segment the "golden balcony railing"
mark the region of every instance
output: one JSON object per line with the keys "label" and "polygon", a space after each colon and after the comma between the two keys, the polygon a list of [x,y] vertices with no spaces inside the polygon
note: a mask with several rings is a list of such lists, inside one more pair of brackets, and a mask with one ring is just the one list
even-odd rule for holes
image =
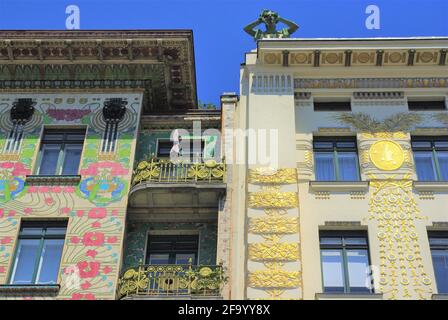
{"label": "golden balcony railing", "polygon": [[208,266],[204,265],[200,266],[190,265],[141,265],[138,267],[127,269],[121,276],[118,281],[117,294],[118,299],[122,299],[129,296],[188,296],[201,296],[216,297],[220,296],[221,288],[225,281],[222,266]]}
{"label": "golden balcony railing", "polygon": [[144,160],[139,162],[133,174],[132,185],[134,186],[143,182],[162,183],[182,183],[193,182],[216,183],[221,183],[225,182],[225,162],[219,163],[213,160],[209,160],[201,163],[174,163],[167,160],[152,159],[150,160]]}

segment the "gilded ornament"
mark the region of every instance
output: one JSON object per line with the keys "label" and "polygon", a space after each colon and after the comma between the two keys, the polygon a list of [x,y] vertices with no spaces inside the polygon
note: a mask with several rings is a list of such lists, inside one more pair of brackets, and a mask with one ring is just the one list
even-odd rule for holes
{"label": "gilded ornament", "polygon": [[298,206],[298,196],[296,192],[253,192],[249,194],[249,207],[254,208],[294,208]]}
{"label": "gilded ornament", "polygon": [[207,267],[203,267],[199,270],[199,274],[204,277],[207,277],[213,272],[211,268]]}
{"label": "gilded ornament", "polygon": [[249,169],[249,182],[255,184],[291,184],[297,182],[297,173],[295,168],[276,169],[270,168],[259,168],[255,169]]}
{"label": "gilded ornament", "polygon": [[297,217],[287,217],[275,216],[272,217],[251,218],[249,222],[249,232],[257,234],[286,234],[297,233],[298,229],[299,221]]}
{"label": "gilded ornament", "polygon": [[276,270],[259,270],[250,272],[248,278],[248,282],[250,287],[259,288],[295,288],[301,285],[300,276],[300,272],[294,271],[287,271],[278,269]]}
{"label": "gilded ornament", "polygon": [[369,152],[370,158],[372,162],[378,169],[387,171],[391,171],[399,169],[402,165],[404,161],[404,152],[400,145],[392,141],[387,140],[383,140],[375,143],[371,146]]}
{"label": "gilded ornament", "polygon": [[274,261],[294,261],[298,260],[299,256],[299,250],[298,243],[268,243],[257,243],[249,244],[248,249],[249,259],[256,261],[267,261],[271,260]]}

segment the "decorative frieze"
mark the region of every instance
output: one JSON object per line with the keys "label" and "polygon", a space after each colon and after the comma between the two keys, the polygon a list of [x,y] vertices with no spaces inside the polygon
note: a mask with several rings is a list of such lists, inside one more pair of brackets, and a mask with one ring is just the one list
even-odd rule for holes
{"label": "decorative frieze", "polygon": [[400,91],[365,91],[361,92],[353,92],[352,107],[359,106],[406,106],[406,100],[404,94],[404,92]]}
{"label": "decorative frieze", "polygon": [[273,234],[293,234],[299,232],[299,219],[296,217],[288,217],[280,215],[272,214],[268,217],[254,218],[249,218],[249,232],[256,234],[264,234],[268,235]]}
{"label": "decorative frieze", "polygon": [[307,100],[311,99],[311,92],[295,92],[294,94],[294,98],[297,100]]}
{"label": "decorative frieze", "polygon": [[386,91],[372,92],[369,91],[365,92],[354,92],[352,97],[356,100],[363,100],[382,99],[403,99],[404,97],[404,92],[400,91]]}
{"label": "decorative frieze", "polygon": [[368,89],[375,88],[448,88],[448,77],[442,77],[438,78],[434,77],[429,78],[336,78],[314,79],[298,78],[294,79],[294,89],[345,89],[368,88]]}
{"label": "decorative frieze", "polygon": [[249,207],[254,208],[294,208],[298,206],[298,196],[296,192],[291,192],[264,191],[260,192],[255,192],[249,193]]}
{"label": "decorative frieze", "polygon": [[286,261],[295,261],[299,259],[299,247],[298,243],[281,243],[283,242],[269,243],[264,242],[260,243],[254,243],[248,245],[248,250],[249,258],[254,261]]}
{"label": "decorative frieze", "polygon": [[280,269],[276,268],[276,269],[263,270],[259,270],[251,272],[248,277],[248,283],[250,287],[266,289],[292,289],[301,286],[301,273],[297,271],[287,271]]}
{"label": "decorative frieze", "polygon": [[297,174],[296,170],[292,168],[282,169],[260,168],[255,169],[249,169],[249,182],[255,184],[288,184],[297,182]]}
{"label": "decorative frieze", "polygon": [[359,228],[361,225],[362,224],[358,221],[325,221],[325,224],[323,224],[327,227],[354,227]]}

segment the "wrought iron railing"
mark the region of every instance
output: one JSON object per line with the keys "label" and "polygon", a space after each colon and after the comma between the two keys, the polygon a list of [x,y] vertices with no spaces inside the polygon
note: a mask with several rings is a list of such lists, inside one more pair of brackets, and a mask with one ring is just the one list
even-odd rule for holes
{"label": "wrought iron railing", "polygon": [[201,182],[209,183],[225,182],[225,162],[219,163],[213,160],[209,160],[201,163],[174,163],[167,160],[152,159],[150,160],[144,160],[139,162],[134,172],[132,183],[133,186],[143,182],[164,183]]}
{"label": "wrought iron railing", "polygon": [[193,296],[220,296],[221,288],[225,281],[222,266],[208,266],[204,265],[200,266],[188,265],[140,265],[139,267],[129,268],[123,273],[119,279],[117,289],[117,295],[118,299],[136,295],[143,296],[184,296],[188,295]]}

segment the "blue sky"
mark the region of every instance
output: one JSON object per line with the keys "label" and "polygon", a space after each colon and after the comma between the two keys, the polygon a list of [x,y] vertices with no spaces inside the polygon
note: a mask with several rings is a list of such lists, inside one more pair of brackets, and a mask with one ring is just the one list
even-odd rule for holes
{"label": "blue sky", "polygon": [[[422,36],[448,36],[448,0],[265,0],[82,0],[0,0],[0,29],[65,29],[65,8],[72,3],[80,8],[80,29],[192,29],[194,33],[198,91],[199,100],[219,104],[219,97],[222,92],[238,91],[239,66],[243,59],[244,53],[255,47],[254,41],[242,31],[243,26],[256,19],[261,10],[267,8],[278,11],[280,15],[299,23],[300,29],[293,35],[297,37],[387,37]],[[380,10],[380,30],[368,30],[364,24],[368,15],[365,11],[368,5],[377,5]]]}

